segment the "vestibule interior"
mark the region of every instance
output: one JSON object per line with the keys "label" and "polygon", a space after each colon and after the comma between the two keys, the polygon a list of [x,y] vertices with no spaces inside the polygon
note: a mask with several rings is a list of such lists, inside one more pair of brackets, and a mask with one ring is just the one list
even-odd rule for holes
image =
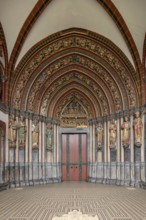
{"label": "vestibule interior", "polygon": [[0,1],[0,183],[8,183],[10,187],[15,187],[49,183],[57,183],[63,181],[85,181],[97,183],[123,185],[139,187],[146,183],[146,48],[145,15],[146,4],[144,0],[139,3],[137,0],[122,1],[112,0],[59,0],[8,1]]}
{"label": "vestibule interior", "polygon": [[110,41],[106,38],[93,32],[86,30],[74,28],[59,32],[46,38],[37,44],[29,51],[26,54],[18,65],[10,80],[8,89],[9,97],[8,99],[9,107],[1,103],[0,140],[0,173],[0,183],[8,182],[11,187],[18,186],[49,183],[64,181],[84,181],[122,185],[140,186],[142,181],[145,182],[146,176],[146,130],[145,126],[146,120],[146,108],[141,101],[141,93],[139,89],[140,81],[136,80],[136,74],[135,70],[123,52]]}

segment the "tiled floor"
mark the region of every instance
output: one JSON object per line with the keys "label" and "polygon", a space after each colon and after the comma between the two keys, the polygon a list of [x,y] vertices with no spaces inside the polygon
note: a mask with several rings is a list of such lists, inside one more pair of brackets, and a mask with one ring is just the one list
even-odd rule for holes
{"label": "tiled floor", "polygon": [[82,182],[63,182],[63,183],[21,188],[13,189],[8,189],[10,190],[0,192],[0,220],[51,220],[53,216],[59,215],[60,216],[70,211],[75,209],[80,210],[83,214],[93,215],[97,214],[100,220],[146,220],[146,190],[131,188],[116,186],[108,185],[104,185]]}

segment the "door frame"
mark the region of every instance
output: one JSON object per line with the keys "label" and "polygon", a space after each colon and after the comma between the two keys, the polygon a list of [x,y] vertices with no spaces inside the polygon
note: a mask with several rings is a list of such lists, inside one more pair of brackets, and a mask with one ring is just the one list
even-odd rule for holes
{"label": "door frame", "polygon": [[86,153],[87,163],[86,167],[87,177],[88,180],[88,170],[89,154],[89,128],[60,128],[60,141],[61,145],[60,148],[60,153],[61,169],[61,178],[62,176],[62,135],[64,134],[68,135],[69,134],[86,134]]}

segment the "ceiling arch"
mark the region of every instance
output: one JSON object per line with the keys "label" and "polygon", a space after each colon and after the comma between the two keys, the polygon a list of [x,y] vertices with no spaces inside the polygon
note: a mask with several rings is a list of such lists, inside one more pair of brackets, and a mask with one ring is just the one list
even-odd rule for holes
{"label": "ceiling arch", "polygon": [[[13,67],[14,67],[18,57],[20,53],[20,51],[23,45],[27,38],[27,37],[35,23],[38,19],[42,13],[48,6],[52,1],[53,0],[45,0],[43,1],[38,1],[32,10],[29,15],[26,19],[20,31],[14,46],[13,51],[11,54],[10,63],[10,67],[9,71],[12,71]],[[112,1],[107,0],[103,1],[101,0],[97,0],[97,1],[107,12],[114,21],[117,26],[121,32],[125,41],[126,41],[132,56],[133,56],[135,64],[138,67],[140,64],[138,52],[132,37],[128,28],[123,18],[116,7]]]}

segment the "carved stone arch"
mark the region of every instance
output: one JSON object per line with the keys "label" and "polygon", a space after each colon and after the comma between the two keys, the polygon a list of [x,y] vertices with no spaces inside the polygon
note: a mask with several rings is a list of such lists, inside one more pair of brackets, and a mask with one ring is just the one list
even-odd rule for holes
{"label": "carved stone arch", "polygon": [[[35,113],[40,113],[41,106],[46,95],[48,93],[52,92],[53,102],[51,98],[47,104],[47,108],[48,114],[45,116],[49,116],[53,115],[53,109],[55,106],[55,102],[58,101],[56,89],[57,87],[60,97],[65,94],[64,86],[69,86],[70,84],[65,83],[60,86],[59,82],[61,74],[66,74],[74,70],[78,72],[84,74],[84,80],[82,84],[78,81],[72,80],[70,82],[72,86],[71,88],[81,91],[80,86],[85,94],[87,90],[88,97],[92,103],[97,103],[97,108],[95,108],[96,116],[100,113],[101,117],[103,115],[137,106],[139,105],[138,98],[140,92],[136,87],[137,83],[136,74],[134,69],[129,61],[119,48],[110,41],[104,37],[86,30],[69,29],[50,36],[46,38],[34,46],[24,57],[15,71],[11,86],[12,90],[12,98],[10,101],[12,107],[18,108],[25,110],[32,111],[29,105],[32,103],[33,111],[35,108]],[[105,88],[105,103],[103,104],[98,94],[94,90],[99,83],[102,88]],[[87,77],[95,78],[95,85],[91,85],[88,81]],[[106,113],[104,109],[104,105],[106,106]],[[48,84],[49,80],[52,84]],[[110,89],[114,87],[114,91]],[[100,83],[104,80],[103,84]]]}
{"label": "carved stone arch", "polygon": [[[50,101],[49,105],[47,105],[47,116],[50,117],[56,117],[57,113],[56,112],[60,105],[63,105],[64,102],[67,103],[69,102],[72,96],[72,94],[76,94],[76,96],[80,102],[84,107],[84,108],[89,110],[85,112],[88,112],[88,116],[91,117],[89,118],[96,117],[96,115],[101,115],[103,114],[103,110],[99,102],[92,97],[92,96],[87,93],[83,92],[83,91],[80,87],[72,85],[73,86],[68,87],[68,89],[63,88],[62,93],[58,93],[58,96],[55,95]],[[109,109],[108,110],[109,112]]]}
{"label": "carved stone arch", "polygon": [[2,147],[4,147],[2,142],[4,137],[5,137],[6,130],[6,126],[5,122],[4,122],[0,120],[0,164],[4,158],[3,159],[4,154],[2,156],[2,152],[5,153],[3,152],[5,150],[3,149],[4,150],[2,151]]}
{"label": "carved stone arch", "polygon": [[[63,91],[67,91],[69,89],[67,88],[73,87],[75,88],[80,87],[79,90],[83,89],[82,90],[86,95],[89,94],[91,100],[91,98],[93,99],[92,102],[95,103],[100,103],[101,101],[101,105],[108,103],[106,108],[109,108],[108,106],[114,111],[113,107],[112,106],[113,100],[110,100],[110,105],[109,103],[108,97],[105,92],[106,91],[106,87],[103,92],[102,83],[101,85],[98,83],[94,81],[94,79],[88,76],[84,73],[79,72],[72,70],[74,71],[68,72],[67,72],[59,77],[58,77],[57,81],[56,81],[49,86],[50,85],[44,86],[43,87],[43,91],[42,89],[40,93],[41,95],[40,100],[42,101],[39,103],[39,109],[38,111],[41,115],[41,105],[43,108],[47,108],[47,106],[52,106],[52,104],[58,96],[58,93],[60,97],[61,93],[62,93],[63,96]],[[78,76],[82,76],[82,80],[79,79]],[[38,106],[35,105],[35,110],[36,108],[37,110]],[[105,103],[104,103],[104,99],[107,102]],[[54,84],[56,84],[55,86],[54,88]],[[30,101],[29,99],[29,103],[31,103]],[[51,101],[52,99],[53,101],[53,102]],[[45,103],[47,104],[42,104]],[[46,87],[46,91],[45,89]]]}

